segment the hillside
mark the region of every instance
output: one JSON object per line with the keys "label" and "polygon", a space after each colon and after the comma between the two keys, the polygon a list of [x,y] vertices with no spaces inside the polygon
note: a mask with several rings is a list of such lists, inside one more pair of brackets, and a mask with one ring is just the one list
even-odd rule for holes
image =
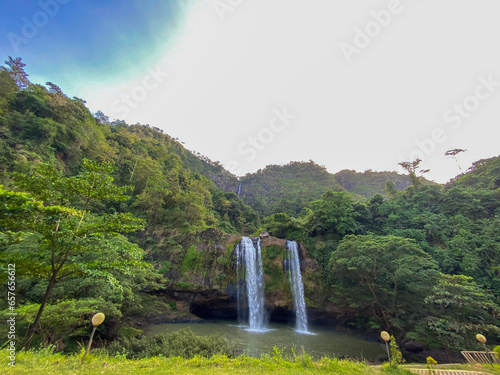
{"label": "hillside", "polygon": [[298,215],[304,207],[308,206],[309,202],[319,199],[323,193],[329,190],[336,191],[346,191],[369,199],[376,194],[384,195],[384,191],[387,181],[393,181],[398,191],[404,190],[411,184],[408,176],[398,174],[394,172],[380,172],[366,171],[362,173],[349,170],[344,170],[334,174],[329,173],[325,168],[313,162],[292,162],[286,165],[270,165],[254,174],[248,174],[240,179],[241,185],[240,195],[244,202],[264,216],[270,215],[274,213],[283,212],[293,216]]}
{"label": "hillside", "polygon": [[[388,178],[401,189],[404,177],[389,173],[341,171],[337,177],[312,161],[270,166],[238,180],[215,162],[191,152],[159,128],[110,120],[102,113],[91,114],[82,99],[67,97],[56,85],[18,84],[16,77],[24,73],[20,64],[17,71],[0,68],[0,258],[4,264],[15,264],[20,279],[16,291],[20,336],[33,338],[38,324],[38,340],[73,352],[82,340],[79,329],[97,307],[109,316],[107,341],[125,337],[120,326],[139,335],[138,319],[165,321],[173,318],[210,318],[214,310],[224,319],[237,316],[235,287],[240,281],[234,249],[244,235],[252,235],[255,244],[261,243],[262,274],[265,284],[265,302],[272,319],[288,319],[293,308],[284,261],[288,239],[298,241],[305,300],[310,320],[324,324],[338,324],[378,336],[382,329],[393,332],[400,343],[411,339],[428,348],[446,348],[447,352],[472,348],[476,332],[483,332],[494,344],[500,330],[500,240],[498,236],[500,225],[499,158],[480,160],[467,172],[446,185],[430,184],[410,170],[410,186],[400,192],[392,186],[385,200],[380,194],[366,199],[347,190],[369,195],[381,192]],[[0,275],[0,292],[7,296],[6,271]],[[72,317],[68,322],[50,321],[63,313]],[[5,317],[8,307],[6,299],[0,303],[0,314]],[[263,231],[269,232],[260,242],[258,235]]]}
{"label": "hillside", "polygon": [[244,205],[234,193],[227,193],[216,187],[212,181],[230,181],[235,179],[218,164],[188,151],[177,141],[158,128],[140,124],[130,125],[123,121],[111,121],[102,113],[91,114],[82,99],[67,97],[56,84],[47,83],[48,88],[37,84],[31,84],[26,88],[17,87],[12,71],[3,68],[0,72],[0,184],[10,187],[10,172],[29,172],[39,163],[49,163],[69,176],[80,172],[83,159],[111,162],[116,168],[113,177],[120,186],[132,186],[131,200],[121,205],[121,210],[128,210],[148,221],[147,232],[160,236],[171,235],[170,247],[175,245],[174,237],[186,232],[193,232],[210,227],[219,227],[229,233],[253,232],[259,226],[258,219],[250,207]]}
{"label": "hillside", "polygon": [[376,194],[384,195],[384,191],[387,181],[392,181],[398,190],[403,190],[410,186],[410,181],[408,177],[409,176],[397,174],[396,172],[376,172],[369,170],[362,173],[351,170],[342,170],[334,175],[336,180],[342,187],[348,191],[365,197],[370,198]]}
{"label": "hillside", "polygon": [[264,169],[252,174],[248,174],[240,180],[241,184],[241,197],[245,203],[252,207],[261,214],[265,216],[278,212],[283,212],[293,215],[298,214],[311,201],[318,199],[326,190],[341,191],[345,191],[336,181],[333,175],[328,172],[324,167],[318,165],[312,161],[307,162],[292,162],[286,165],[269,165]]}
{"label": "hillside", "polygon": [[491,158],[479,160],[472,165],[465,174],[461,174],[447,184],[447,187],[461,186],[462,187],[470,187],[494,190],[500,188],[500,156]]}

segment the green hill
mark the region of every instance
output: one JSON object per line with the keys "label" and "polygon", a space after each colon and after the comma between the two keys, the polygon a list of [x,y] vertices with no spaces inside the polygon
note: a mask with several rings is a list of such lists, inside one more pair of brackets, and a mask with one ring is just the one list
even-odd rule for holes
{"label": "green hill", "polygon": [[362,173],[351,170],[342,170],[334,175],[336,180],[342,187],[348,191],[365,197],[370,198],[376,194],[384,195],[384,191],[387,181],[392,181],[398,190],[403,190],[410,186],[410,181],[408,176],[399,174],[395,172],[376,172],[369,170]]}
{"label": "green hill", "polygon": [[479,160],[472,165],[466,173],[458,176],[447,184],[448,187],[460,186],[463,187],[470,187],[495,190],[500,189],[500,156],[491,158]]}
{"label": "green hill", "polygon": [[[241,184],[241,197],[244,202],[265,216],[279,212],[284,212],[295,217],[310,202],[320,198],[324,192],[329,190],[336,191],[345,191],[369,198],[377,194],[384,195],[384,191],[387,181],[392,181],[398,190],[403,190],[411,184],[408,176],[398,174],[394,172],[380,172],[366,171],[362,173],[349,170],[344,170],[334,174],[329,173],[325,168],[312,161],[307,162],[292,162],[286,165],[269,165],[264,169],[252,174],[248,174],[240,180]],[[234,190],[234,184],[230,187]]]}
{"label": "green hill", "polygon": [[286,165],[269,165],[264,169],[252,174],[248,174],[241,179],[241,196],[244,202],[265,216],[278,212],[284,212],[293,215],[298,214],[310,201],[318,199],[326,190],[341,191],[345,191],[336,181],[334,176],[328,172],[324,167],[318,165],[312,161],[307,162],[292,162]]}
{"label": "green hill", "polygon": [[259,224],[257,215],[233,193],[228,193],[216,187],[212,181],[233,183],[233,190],[237,180],[219,165],[200,155],[195,155],[186,149],[177,141],[158,128],[140,124],[130,125],[123,121],[111,122],[101,111],[94,115],[86,108],[84,99],[69,98],[55,84],[47,83],[47,87],[33,83],[24,89],[17,86],[13,72],[5,68],[0,71],[0,184],[10,187],[10,172],[28,172],[41,163],[48,163],[70,175],[78,174],[83,159],[111,162],[117,167],[113,177],[117,184],[133,186],[130,200],[119,207],[147,220],[146,238],[153,234],[159,238],[168,235],[173,238],[210,227],[219,227],[227,232],[246,233],[255,231]]}

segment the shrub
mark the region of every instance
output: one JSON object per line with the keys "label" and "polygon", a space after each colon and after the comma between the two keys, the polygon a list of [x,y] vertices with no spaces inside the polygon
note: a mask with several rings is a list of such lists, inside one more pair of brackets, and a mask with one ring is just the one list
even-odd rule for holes
{"label": "shrub", "polygon": [[179,271],[181,275],[185,273],[185,272],[192,271],[195,269],[197,263],[198,255],[196,248],[192,245],[187,251],[183,261],[182,264],[180,271]]}
{"label": "shrub", "polygon": [[123,338],[113,342],[105,348],[109,355],[126,354],[126,358],[143,358],[157,356],[192,358],[196,356],[207,357],[218,355],[234,356],[234,351],[228,344],[225,338],[220,335],[200,336],[195,334],[192,330],[188,328],[169,333],[158,334],[153,336],[137,338]]}
{"label": "shrub", "polygon": [[500,360],[500,346],[496,346],[494,349],[495,354],[496,358]]}
{"label": "shrub", "polygon": [[397,365],[401,364],[405,362],[402,355],[401,351],[400,351],[394,336],[392,334],[391,336],[390,344],[391,356],[393,365]]}

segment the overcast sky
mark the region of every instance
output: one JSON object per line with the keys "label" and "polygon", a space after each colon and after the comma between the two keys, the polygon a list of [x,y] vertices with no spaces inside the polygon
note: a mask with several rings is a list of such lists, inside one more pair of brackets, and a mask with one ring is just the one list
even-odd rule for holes
{"label": "overcast sky", "polygon": [[2,0],[0,4],[0,49],[4,60],[9,56],[22,56],[33,83],[57,83],[67,95],[83,98],[93,112],[101,110],[112,119],[122,119],[130,123],[147,123],[184,142],[186,147],[221,162],[234,174],[243,175],[273,164],[313,160],[333,173],[343,169],[364,170],[398,170],[398,162],[421,158],[423,169],[431,169],[426,177],[444,183],[461,172],[455,160],[444,155],[448,149],[468,149],[456,157],[464,170],[474,161],[499,155],[500,94],[499,1],[495,0],[202,0]]}

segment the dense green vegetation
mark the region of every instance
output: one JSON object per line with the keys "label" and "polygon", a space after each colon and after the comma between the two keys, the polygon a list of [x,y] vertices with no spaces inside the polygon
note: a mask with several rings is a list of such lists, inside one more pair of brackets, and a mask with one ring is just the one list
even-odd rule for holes
{"label": "dense green vegetation", "polygon": [[[400,339],[414,339],[425,343],[427,347],[443,347],[456,350],[474,344],[474,335],[478,332],[487,332],[493,339],[499,335],[500,259],[500,192],[496,184],[500,176],[499,157],[476,162],[470,172],[459,177],[445,186],[424,184],[413,168],[410,175],[412,185],[400,193],[388,184],[387,198],[377,195],[363,202],[356,202],[349,194],[341,192],[326,192],[320,200],[311,202],[307,211],[296,217],[277,213],[265,219],[269,233],[302,241],[323,268],[323,276],[334,301],[355,308],[358,319],[353,319],[353,324],[392,331]],[[471,185],[471,181],[477,181],[479,186]]]}
{"label": "dense green vegetation", "polygon": [[[199,234],[208,228],[220,228],[227,233],[252,233],[260,226],[259,217],[234,194],[221,191],[209,179],[189,168],[208,173],[232,177],[206,158],[200,158],[183,148],[181,144],[158,129],[145,125],[129,125],[121,121],[111,122],[101,113],[91,115],[81,98],[69,99],[55,84],[47,83],[47,87],[30,83],[20,59],[10,59],[0,71],[0,246],[2,288],[6,288],[7,263],[16,263],[16,305],[30,307],[19,326],[21,330],[40,331],[34,342],[57,345],[60,350],[72,344],[54,332],[41,333],[48,326],[49,314],[63,304],[68,312],[75,313],[65,328],[75,340],[79,338],[77,313],[83,313],[81,301],[87,301],[85,317],[98,310],[109,311],[108,334],[111,339],[119,334],[120,327],[129,316],[148,312],[169,310],[168,306],[152,299],[147,293],[165,285],[167,272],[190,271],[193,254],[187,250],[197,243]],[[2,299],[0,309],[7,308],[7,301]],[[34,308],[40,313],[31,315]]]}
{"label": "dense green vegetation", "polygon": [[311,161],[309,162],[293,162],[283,166],[277,165],[269,165],[265,169],[260,170],[253,174],[248,174],[241,179],[241,195],[243,200],[252,207],[263,215],[267,216],[273,213],[284,212],[291,215],[298,214],[311,200],[318,199],[324,192],[329,190],[342,191],[344,190],[336,181],[333,175],[327,172],[325,168]]}
{"label": "dense green vegetation", "polygon": [[[328,300],[348,308],[343,318],[347,325],[373,332],[388,330],[398,341],[417,340],[429,348],[441,348],[451,351],[476,347],[475,333],[482,332],[493,342],[500,336],[500,157],[477,161],[469,171],[445,185],[430,184],[417,174],[419,161],[402,163],[409,175],[340,172],[337,178],[313,162],[296,162],[283,166],[272,166],[238,180],[217,163],[189,151],[157,127],[110,120],[102,113],[91,114],[81,98],[68,98],[55,84],[30,84],[20,59],[10,59],[0,73],[0,293],[7,295],[7,263],[16,264],[16,309],[19,314],[18,333],[26,345],[55,345],[58,350],[75,351],[87,332],[82,329],[91,315],[100,309],[109,317],[98,332],[104,340],[129,346],[138,353],[156,343],[135,337],[141,331],[126,326],[131,318],[176,310],[176,302],[161,300],[159,292],[171,289],[195,292],[203,287],[224,290],[235,278],[233,250],[241,235],[257,234],[264,230],[277,237],[300,241],[316,264],[305,277],[307,304],[319,308]],[[283,298],[290,298],[281,264],[281,247],[273,244],[262,250],[267,293],[281,288]],[[0,315],[6,317],[8,304],[4,298],[0,302]],[[0,326],[0,336],[5,338],[7,326]],[[241,181],[241,198],[235,193]],[[381,179],[385,179],[385,188],[381,190]]]}

